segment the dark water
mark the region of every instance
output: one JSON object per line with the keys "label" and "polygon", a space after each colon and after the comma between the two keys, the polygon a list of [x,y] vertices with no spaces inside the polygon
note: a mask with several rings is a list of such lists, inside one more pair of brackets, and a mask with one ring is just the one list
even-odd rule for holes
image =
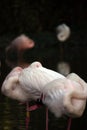
{"label": "dark water", "polygon": [[[26,104],[22,104],[20,105],[18,101],[12,100],[6,97],[1,94],[0,97],[0,130],[26,130]],[[29,128],[27,129],[32,130],[45,130],[46,124],[46,109],[47,108],[43,107],[41,108],[40,108],[34,111],[30,112],[30,121],[28,126]],[[49,119],[48,124],[49,130],[66,130],[67,126],[67,119],[65,118],[61,118],[59,119],[55,118],[49,111]]]}

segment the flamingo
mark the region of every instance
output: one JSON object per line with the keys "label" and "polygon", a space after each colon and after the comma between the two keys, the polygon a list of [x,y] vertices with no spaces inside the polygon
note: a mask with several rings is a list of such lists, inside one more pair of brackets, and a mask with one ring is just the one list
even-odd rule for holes
{"label": "flamingo", "polygon": [[25,63],[23,57],[24,50],[25,52],[27,49],[31,49],[35,46],[35,42],[30,38],[23,34],[21,35],[16,38],[12,40],[11,45],[10,43],[8,47],[7,45],[5,52],[6,52],[6,62],[9,67],[14,68],[16,66],[21,66],[23,68],[27,67],[29,64],[30,63]]}
{"label": "flamingo", "polygon": [[69,25],[68,27],[65,23],[61,23],[63,24],[58,25],[56,29],[57,33],[57,37],[60,42],[64,42],[70,37],[71,31]]}
{"label": "flamingo", "polygon": [[76,74],[72,73],[70,74],[66,77],[57,72],[54,71],[46,68],[42,66],[43,65],[39,62],[35,61],[26,68],[22,69],[21,67],[17,67],[12,70],[7,76],[2,85],[1,90],[3,94],[13,99],[23,102],[30,101],[32,100],[37,101],[37,99],[41,99],[43,103],[44,104],[48,107],[51,112],[54,113],[55,116],[60,117],[65,114],[66,115],[74,117],[80,117],[83,113],[85,108],[87,95],[87,83]]}

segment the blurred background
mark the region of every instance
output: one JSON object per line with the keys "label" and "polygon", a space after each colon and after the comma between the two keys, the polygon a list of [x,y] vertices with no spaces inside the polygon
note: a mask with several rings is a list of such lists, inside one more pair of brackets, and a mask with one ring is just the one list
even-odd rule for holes
{"label": "blurred background", "polygon": [[[69,72],[74,72],[76,73],[87,82],[87,9],[86,4],[84,0],[79,2],[70,0],[65,0],[67,1],[61,0],[62,1],[54,0],[39,0],[35,1],[31,0],[14,0],[16,1],[8,0],[1,0],[0,3],[0,86],[1,86],[4,79],[8,73],[9,73],[12,68],[6,64],[6,48],[10,45],[11,41],[22,34],[26,35],[30,38],[35,42],[35,46],[33,50],[28,52],[23,55],[26,62],[32,62],[35,60],[40,60],[43,65],[44,66],[50,69],[61,72],[59,65],[61,66],[61,63],[66,63],[68,66]],[[6,97],[0,93],[0,130],[25,130],[26,128],[25,124],[26,124],[25,120],[26,116],[26,105],[19,105],[19,103]],[[45,130],[45,108],[40,108],[40,109],[30,113],[30,120],[29,129],[32,130]],[[49,111],[49,130],[65,130],[67,129],[68,121],[67,117],[65,117],[58,119],[53,116]],[[87,112],[86,108],[83,115],[81,118],[73,119],[72,122],[71,126],[71,130],[86,130],[87,128]],[[68,26],[69,26],[71,32],[69,38],[63,42],[62,42],[57,38],[57,34],[56,27],[64,23]]]}

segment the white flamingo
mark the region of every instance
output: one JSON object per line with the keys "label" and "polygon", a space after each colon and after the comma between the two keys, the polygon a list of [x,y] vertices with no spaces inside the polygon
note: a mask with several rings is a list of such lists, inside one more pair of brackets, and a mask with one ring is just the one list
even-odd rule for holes
{"label": "white flamingo", "polygon": [[42,101],[50,110],[52,112],[58,117],[63,116],[61,115],[66,114],[70,116],[80,116],[82,115],[85,108],[87,95],[87,85],[80,77],[75,74],[71,74],[67,77],[65,77],[62,75],[52,70],[46,68],[42,66],[40,62],[34,62],[28,67],[24,69],[23,69],[19,67],[14,68],[6,78],[2,85],[2,87],[1,89],[3,94],[13,99],[20,100],[18,101],[24,102],[34,100],[41,99],[42,94],[43,96]]}
{"label": "white flamingo", "polygon": [[63,42],[67,40],[69,37],[71,33],[70,27],[63,23],[64,24],[59,25],[56,29],[57,33],[57,37],[59,41]]}

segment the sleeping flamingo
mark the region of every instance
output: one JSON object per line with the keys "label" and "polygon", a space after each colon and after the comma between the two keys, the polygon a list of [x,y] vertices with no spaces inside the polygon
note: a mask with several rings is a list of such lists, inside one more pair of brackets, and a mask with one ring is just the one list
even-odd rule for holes
{"label": "sleeping flamingo", "polygon": [[56,28],[57,34],[57,38],[60,42],[64,42],[70,37],[71,31],[69,26],[68,26],[64,23],[57,26],[59,27]]}
{"label": "sleeping flamingo", "polygon": [[15,99],[22,102],[30,101],[32,100],[37,101],[37,99],[41,99],[43,103],[44,104],[48,107],[50,111],[54,113],[55,116],[59,117],[65,114],[66,115],[74,117],[78,117],[82,115],[85,108],[87,95],[87,85],[84,80],[83,80],[77,75],[72,73],[66,77],[52,70],[46,68],[42,66],[43,65],[39,62],[34,62],[28,67],[23,69],[19,67],[14,68],[7,76],[4,82],[3,82],[1,90],[3,94],[13,99]]}
{"label": "sleeping flamingo", "polygon": [[7,45],[5,52],[6,52],[6,62],[9,67],[14,68],[16,66],[22,66],[20,67],[24,68],[28,66],[30,61],[27,63],[24,61],[23,55],[26,50],[30,50],[31,49],[35,46],[35,42],[30,38],[23,34],[21,34],[21,35],[12,40],[11,45],[10,43],[8,47]]}

